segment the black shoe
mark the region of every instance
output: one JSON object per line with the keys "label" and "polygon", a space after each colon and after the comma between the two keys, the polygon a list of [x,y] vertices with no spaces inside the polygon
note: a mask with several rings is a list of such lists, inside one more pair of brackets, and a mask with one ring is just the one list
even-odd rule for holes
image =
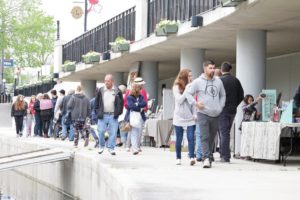
{"label": "black shoe", "polygon": [[220,162],[223,163],[230,163],[230,160],[228,159],[221,158]]}
{"label": "black shoe", "polygon": [[203,161],[202,158],[197,158],[196,161],[199,162]]}
{"label": "black shoe", "polygon": [[94,147],[95,148],[97,148],[99,145],[99,140],[97,139],[95,144]]}
{"label": "black shoe", "polygon": [[121,142],[117,144],[116,145],[116,146],[121,147],[122,147],[123,143]]}

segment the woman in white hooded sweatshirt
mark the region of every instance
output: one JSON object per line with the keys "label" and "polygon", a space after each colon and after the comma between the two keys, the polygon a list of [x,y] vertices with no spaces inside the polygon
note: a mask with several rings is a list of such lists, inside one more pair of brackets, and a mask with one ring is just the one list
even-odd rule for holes
{"label": "woman in white hooded sweatshirt", "polygon": [[189,83],[192,79],[191,78],[191,70],[187,69],[182,69],[179,73],[174,83],[173,89],[173,93],[175,98],[175,107],[173,119],[173,124],[175,129],[176,137],[176,157],[177,161],[176,164],[179,165],[181,164],[181,144],[182,144],[184,129],[187,133],[188,147],[190,159],[190,165],[195,165],[194,150],[194,146],[195,142],[194,135],[195,129],[196,111],[195,106],[191,105],[188,101],[186,97],[186,89],[189,85]]}

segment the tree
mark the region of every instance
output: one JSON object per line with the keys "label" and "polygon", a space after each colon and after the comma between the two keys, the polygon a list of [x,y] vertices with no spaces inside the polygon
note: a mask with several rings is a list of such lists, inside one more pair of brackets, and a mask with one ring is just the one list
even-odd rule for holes
{"label": "tree", "polygon": [[14,28],[13,37],[14,38],[11,42],[11,47],[14,51],[14,56],[16,59],[17,63],[23,67],[40,67],[45,64],[46,64],[49,57],[52,53],[54,49],[55,31],[54,21],[52,17],[46,16],[40,11],[36,10],[29,13],[29,15],[22,19],[17,20],[13,20],[13,24]]}
{"label": "tree", "polygon": [[[45,15],[38,6],[40,5],[40,0],[0,0],[0,55],[6,54],[8,52],[13,52],[12,55],[17,64],[23,67],[39,67],[42,65],[46,64],[48,58],[54,50],[55,24],[53,18]],[[0,67],[0,82],[2,79],[2,70]]]}

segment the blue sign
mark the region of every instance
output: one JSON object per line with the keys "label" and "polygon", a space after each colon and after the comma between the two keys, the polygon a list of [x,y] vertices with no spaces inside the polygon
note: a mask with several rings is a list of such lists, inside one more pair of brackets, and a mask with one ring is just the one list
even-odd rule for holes
{"label": "blue sign", "polygon": [[9,68],[14,66],[14,60],[12,59],[4,59],[3,62],[3,66]]}

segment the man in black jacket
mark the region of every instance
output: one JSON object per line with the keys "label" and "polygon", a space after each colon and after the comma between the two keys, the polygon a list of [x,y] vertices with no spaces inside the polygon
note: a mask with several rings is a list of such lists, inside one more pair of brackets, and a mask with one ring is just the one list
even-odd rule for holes
{"label": "man in black jacket", "polygon": [[95,104],[95,110],[97,111],[98,125],[97,123],[98,128],[99,138],[99,149],[98,153],[100,154],[104,151],[105,143],[104,134],[108,128],[109,134],[108,145],[107,145],[109,153],[112,155],[116,155],[114,148],[115,148],[115,143],[116,139],[117,131],[119,127],[118,120],[119,115],[121,115],[123,111],[123,97],[122,93],[114,84],[113,76],[111,74],[107,74],[104,81],[105,85],[98,90],[96,95]]}
{"label": "man in black jacket", "polygon": [[223,62],[221,66],[221,69],[222,75],[220,78],[222,81],[225,89],[226,95],[225,107],[224,107],[222,112],[219,118],[219,124],[220,144],[220,148],[221,162],[230,162],[231,155],[230,154],[230,131],[234,118],[236,114],[237,106],[240,104],[244,97],[244,92],[240,82],[237,78],[231,75],[230,72],[232,68],[231,64],[228,62]]}
{"label": "man in black jacket", "polygon": [[37,96],[37,98],[34,104],[35,116],[35,121],[34,132],[34,136],[38,136],[42,137],[43,132],[43,128],[42,121],[40,113],[41,109],[40,111],[40,101],[43,97],[43,96],[40,92]]}

